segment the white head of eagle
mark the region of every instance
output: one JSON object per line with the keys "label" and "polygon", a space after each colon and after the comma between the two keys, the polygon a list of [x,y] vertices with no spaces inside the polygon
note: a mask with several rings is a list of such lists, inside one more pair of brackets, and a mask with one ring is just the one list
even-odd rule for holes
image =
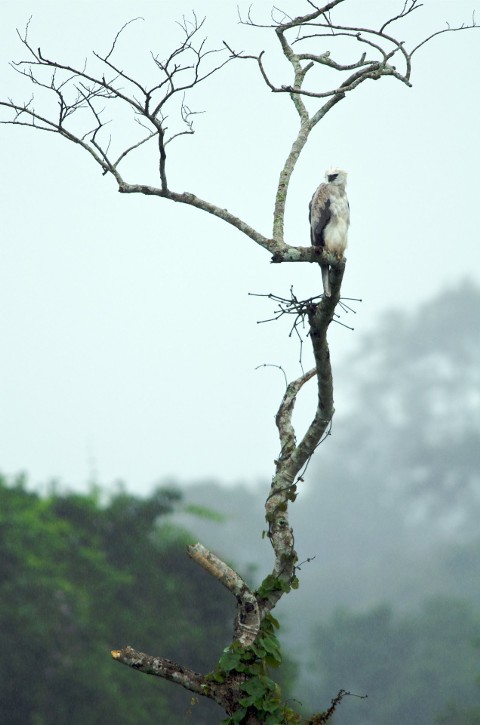
{"label": "white head of eagle", "polygon": [[[342,258],[348,242],[348,230],[350,222],[349,204],[346,192],[347,172],[338,168],[333,168],[326,171],[325,180],[316,190],[309,205],[309,213],[311,244],[315,246],[320,246],[338,258]],[[328,264],[321,263],[324,292],[327,297],[331,296],[330,284],[328,272]]]}
{"label": "white head of eagle", "polygon": [[341,169],[337,168],[328,169],[325,173],[325,182],[333,184],[337,186],[346,186],[348,173]]}

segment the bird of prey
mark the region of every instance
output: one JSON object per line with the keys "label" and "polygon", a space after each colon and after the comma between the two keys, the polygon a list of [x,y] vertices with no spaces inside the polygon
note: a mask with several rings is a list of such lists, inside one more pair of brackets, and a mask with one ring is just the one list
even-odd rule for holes
{"label": "bird of prey", "polygon": [[[325,178],[326,183],[320,184],[313,196],[309,206],[309,215],[311,239],[311,244],[319,247],[341,259],[347,246],[350,217],[348,198],[345,190],[347,177],[347,173],[341,169],[335,168],[326,171]],[[326,297],[331,297],[331,291],[329,275],[329,267],[327,263],[322,262],[321,265],[324,293]]]}

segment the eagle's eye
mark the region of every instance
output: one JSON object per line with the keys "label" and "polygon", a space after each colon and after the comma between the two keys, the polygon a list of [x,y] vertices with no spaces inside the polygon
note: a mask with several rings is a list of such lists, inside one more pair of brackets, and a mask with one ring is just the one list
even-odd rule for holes
{"label": "eagle's eye", "polygon": [[330,174],[332,175],[328,175],[328,181],[331,182],[335,180],[337,178],[338,174]]}

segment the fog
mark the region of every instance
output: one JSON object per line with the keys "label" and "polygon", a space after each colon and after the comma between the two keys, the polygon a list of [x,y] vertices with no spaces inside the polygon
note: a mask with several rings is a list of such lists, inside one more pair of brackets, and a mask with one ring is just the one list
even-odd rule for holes
{"label": "fog", "polygon": [[[300,373],[298,340],[288,337],[289,322],[256,325],[273,313],[273,306],[249,292],[288,294],[291,285],[301,298],[319,293],[320,273],[310,265],[271,265],[267,253],[218,220],[196,210],[157,199],[118,194],[111,179],[103,176],[85,153],[56,135],[3,125],[0,140],[2,160],[2,246],[0,323],[3,335],[0,428],[2,470],[11,475],[23,469],[37,486],[53,478],[82,490],[92,478],[108,486],[120,479],[137,491],[145,491],[168,474],[185,480],[214,475],[225,484],[269,478],[279,446],[272,418],[283,393],[283,376],[273,368],[255,369],[266,362],[283,366],[290,378]],[[411,89],[391,79],[367,83],[335,108],[316,129],[292,179],[287,217],[287,242],[304,245],[308,240],[307,204],[327,167],[338,164],[348,170],[352,222],[343,295],[363,299],[343,321],[355,328],[354,333],[337,325],[330,331],[334,373],[361,336],[375,325],[386,308],[411,310],[466,274],[479,283],[480,269],[475,213],[478,193],[478,96],[470,78],[480,59],[477,33],[470,30],[438,36],[416,54]],[[178,138],[169,148],[168,173],[173,189],[191,191],[233,211],[268,235],[278,174],[296,131],[297,119],[288,97],[268,91],[252,62],[230,64],[188,97],[191,108],[205,112],[195,117],[195,136]],[[76,5],[37,0],[29,28],[30,41],[47,55],[80,64],[95,51],[108,49],[117,30],[131,17],[145,17],[127,28],[118,45],[118,61],[140,78],[150,78],[154,70],[149,49],[164,55],[181,35],[174,21],[191,6],[144,2],[104,2],[95,7],[95,23],[86,3]],[[279,84],[288,80],[275,40],[268,31],[238,25],[236,2],[208,1],[196,7],[212,48],[221,47],[223,39],[246,51],[266,50],[265,63]],[[32,84],[7,65],[26,56],[14,28],[23,29],[33,9],[26,1],[2,5],[0,78],[4,95],[20,101],[30,98]],[[471,20],[471,2],[428,2],[399,30],[411,45],[435,30]],[[128,181],[157,182],[155,154],[145,146],[125,169]],[[362,3],[361,23],[374,25],[399,10],[396,1]],[[313,412],[307,396],[298,405],[299,427],[307,425]],[[127,137],[123,114],[112,126],[112,144]],[[339,415],[349,402],[339,384],[335,396]],[[347,6],[339,8],[340,19],[351,13]],[[304,345],[304,366],[311,362]],[[253,9],[262,19],[264,8]]]}

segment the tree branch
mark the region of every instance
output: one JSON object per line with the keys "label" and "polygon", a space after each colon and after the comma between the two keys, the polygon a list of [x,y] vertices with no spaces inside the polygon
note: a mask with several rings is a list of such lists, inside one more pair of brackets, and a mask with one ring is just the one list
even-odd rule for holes
{"label": "tree branch", "polygon": [[[309,325],[309,333],[315,357],[316,367],[289,384],[276,416],[276,421],[280,436],[281,448],[280,454],[276,462],[276,472],[271,485],[271,491],[266,503],[266,517],[269,527],[268,535],[275,553],[275,564],[272,572],[264,582],[258,593],[263,596],[262,607],[263,611],[267,611],[275,607],[279,600],[295,583],[295,565],[297,561],[293,533],[288,521],[288,503],[296,499],[296,483],[301,478],[300,473],[315,451],[330,425],[334,413],[333,402],[333,382],[327,334],[339,298],[345,263],[343,259],[332,272],[332,295],[329,299],[325,297],[318,303],[311,303],[306,306]],[[295,431],[292,424],[292,415],[298,392],[316,374],[318,393],[316,412],[313,420],[299,444],[297,444]]]}
{"label": "tree branch", "polygon": [[119,650],[112,650],[111,654],[113,659],[130,667],[146,674],[157,676],[178,684],[191,691],[201,695],[205,695],[205,680],[204,676],[194,671],[179,665],[171,660],[161,657],[151,656],[138,651],[129,646]]}
{"label": "tree branch", "polygon": [[255,597],[239,574],[202,545],[198,543],[187,547],[187,552],[190,557],[229,590],[237,598],[237,613],[234,626],[234,639],[240,642],[242,646],[247,647],[254,642],[259,632],[261,622],[258,604]]}

